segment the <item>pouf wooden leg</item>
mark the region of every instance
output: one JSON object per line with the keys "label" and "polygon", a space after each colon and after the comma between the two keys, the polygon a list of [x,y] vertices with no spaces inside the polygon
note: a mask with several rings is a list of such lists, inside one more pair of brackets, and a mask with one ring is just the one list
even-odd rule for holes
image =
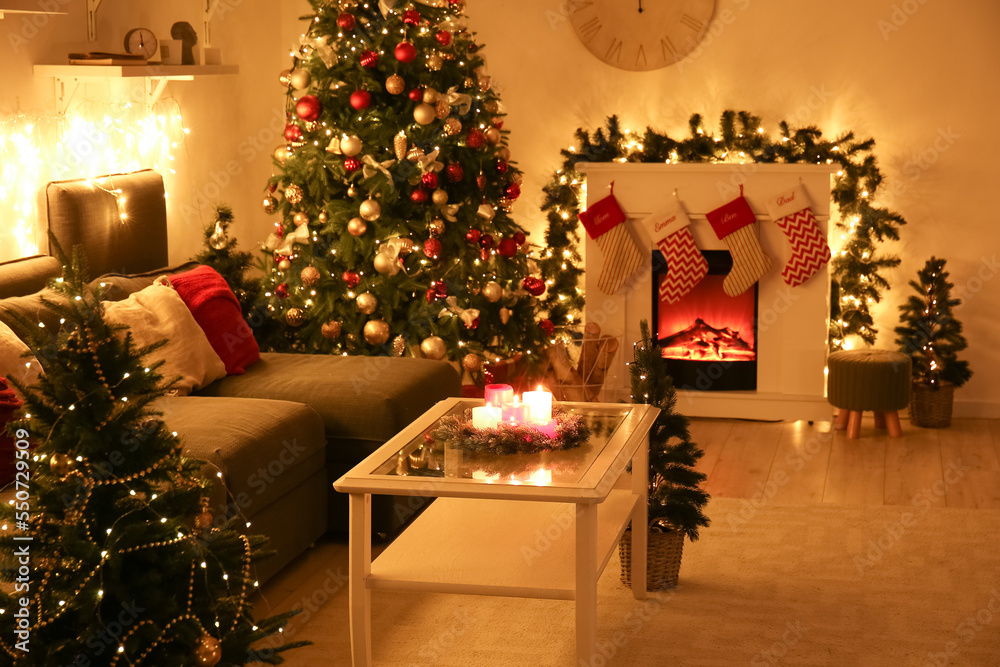
{"label": "pouf wooden leg", "polygon": [[849,414],[848,420],[847,435],[849,439],[858,439],[860,435],[862,412],[853,410]]}
{"label": "pouf wooden leg", "polygon": [[900,437],[902,433],[898,413],[897,411],[890,411],[884,413],[889,436],[892,437]]}
{"label": "pouf wooden leg", "polygon": [[848,420],[849,410],[840,408],[834,422],[834,429],[839,430],[845,430],[848,424]]}
{"label": "pouf wooden leg", "polygon": [[886,413],[883,411],[875,411],[874,414],[874,424],[876,428],[881,429],[886,428]]}

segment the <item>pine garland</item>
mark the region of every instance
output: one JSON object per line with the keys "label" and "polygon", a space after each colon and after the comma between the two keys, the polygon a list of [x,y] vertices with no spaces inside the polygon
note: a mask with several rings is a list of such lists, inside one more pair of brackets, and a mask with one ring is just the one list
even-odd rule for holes
{"label": "pine garland", "polygon": [[479,429],[472,425],[471,410],[462,415],[450,415],[442,418],[431,435],[434,440],[449,446],[456,446],[475,454],[490,454],[503,455],[524,454],[571,449],[579,447],[589,439],[592,430],[583,422],[583,417],[554,407],[553,417],[557,422],[555,437],[550,437],[527,425],[514,425],[502,423],[491,429]]}
{"label": "pine garland", "polygon": [[579,242],[577,218],[584,176],[573,169],[576,162],[723,163],[810,163],[839,165],[831,195],[841,214],[836,226],[844,241],[832,260],[832,307],[829,339],[834,349],[843,347],[848,336],[857,336],[869,345],[874,344],[878,333],[869,309],[890,286],[884,272],[899,265],[898,257],[880,252],[879,245],[886,240],[899,240],[899,227],[907,223],[900,214],[873,204],[883,179],[873,151],[874,139],[857,139],[853,132],[846,132],[831,141],[823,138],[821,130],[813,126],[794,128],[784,121],[779,124],[779,136],[773,139],[763,128],[761,118],[746,111],[727,110],[722,114],[718,132],[707,130],[699,113],[689,119],[690,137],[678,140],[647,127],[641,135],[623,130],[616,115],[608,118],[605,127],[591,133],[582,128],[575,131],[577,146],[561,151],[564,162],[546,188],[542,209],[547,213],[549,248],[539,261],[544,279],[551,282],[550,294],[542,303],[554,325],[572,324],[583,305],[583,296],[578,287],[580,257],[573,244]]}

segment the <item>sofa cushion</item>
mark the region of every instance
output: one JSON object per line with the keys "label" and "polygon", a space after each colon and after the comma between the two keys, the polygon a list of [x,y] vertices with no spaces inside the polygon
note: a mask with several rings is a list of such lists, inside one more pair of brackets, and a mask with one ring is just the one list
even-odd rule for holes
{"label": "sofa cushion", "polygon": [[49,256],[36,255],[35,256],[0,262],[0,298],[5,298],[33,293],[46,287],[49,281],[61,275],[62,268],[58,260]]}
{"label": "sofa cushion", "polygon": [[[162,412],[165,425],[177,433],[188,456],[210,462],[222,472],[229,493],[230,507],[211,507],[214,515],[231,514],[238,508],[248,519],[324,468],[325,443],[322,420],[316,412],[302,404],[276,400],[187,396],[158,398],[152,406]],[[289,521],[294,520],[294,511],[309,512],[310,507],[287,508]],[[325,505],[314,509],[325,514]]]}
{"label": "sofa cushion", "polygon": [[0,300],[0,321],[8,325],[18,337],[24,340],[28,335],[18,318],[24,318],[34,326],[41,323],[54,334],[59,330],[59,316],[43,303],[43,298],[53,302],[64,302],[65,298],[62,294],[50,288],[45,288],[40,291],[29,295],[8,298]]}
{"label": "sofa cushion", "polygon": [[103,275],[91,282],[92,287],[100,285],[102,289],[102,300],[111,301],[123,300],[132,294],[152,285],[158,277],[165,275],[169,277],[176,274],[192,270],[201,265],[197,262],[190,261],[181,264],[162,268],[142,273],[132,274],[111,273]]}
{"label": "sofa cushion", "polygon": [[0,321],[0,383],[8,376],[25,384],[33,384],[41,371],[41,367],[34,356],[23,356],[31,350],[6,324]]}
{"label": "sofa cushion", "polygon": [[249,368],[244,375],[226,377],[199,391],[200,395],[239,397],[271,398],[306,403],[322,416],[328,439],[353,444],[346,449],[331,448],[327,459],[360,462],[359,455],[365,455],[385,442],[441,399],[461,394],[459,374],[446,362],[409,358],[305,355],[278,353],[262,353],[260,362]]}
{"label": "sofa cushion", "polygon": [[179,295],[168,285],[155,284],[120,301],[105,303],[105,318],[108,323],[126,326],[136,346],[143,347],[165,339],[166,344],[150,353],[147,358],[149,363],[164,362],[159,371],[165,380],[180,378],[169,391],[184,396],[194,389],[202,387],[225,375],[225,367]]}

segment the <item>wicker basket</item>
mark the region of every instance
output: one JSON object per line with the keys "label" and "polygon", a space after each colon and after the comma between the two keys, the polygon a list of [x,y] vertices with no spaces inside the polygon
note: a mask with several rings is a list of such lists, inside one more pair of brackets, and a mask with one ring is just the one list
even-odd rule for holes
{"label": "wicker basket", "polygon": [[[674,530],[666,533],[652,532],[648,533],[647,556],[647,591],[654,591],[672,588],[677,585],[684,541],[684,532]],[[619,544],[619,550],[621,565],[621,581],[631,587],[631,526],[625,532]]]}
{"label": "wicker basket", "polygon": [[933,388],[923,384],[914,383],[912,387],[909,410],[911,423],[915,426],[929,428],[946,428],[950,426],[953,402],[954,385],[949,383],[941,383],[938,388]]}

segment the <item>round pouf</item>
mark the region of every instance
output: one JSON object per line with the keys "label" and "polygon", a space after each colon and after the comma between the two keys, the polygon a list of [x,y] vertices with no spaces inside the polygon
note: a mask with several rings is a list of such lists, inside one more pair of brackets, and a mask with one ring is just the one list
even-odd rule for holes
{"label": "round pouf", "polygon": [[828,401],[840,410],[836,424],[837,429],[847,427],[849,439],[859,437],[861,412],[868,410],[875,412],[877,427],[888,422],[890,435],[896,436],[900,435],[897,411],[906,407],[909,401],[911,384],[911,359],[903,353],[886,350],[865,349],[837,351],[828,356]]}

